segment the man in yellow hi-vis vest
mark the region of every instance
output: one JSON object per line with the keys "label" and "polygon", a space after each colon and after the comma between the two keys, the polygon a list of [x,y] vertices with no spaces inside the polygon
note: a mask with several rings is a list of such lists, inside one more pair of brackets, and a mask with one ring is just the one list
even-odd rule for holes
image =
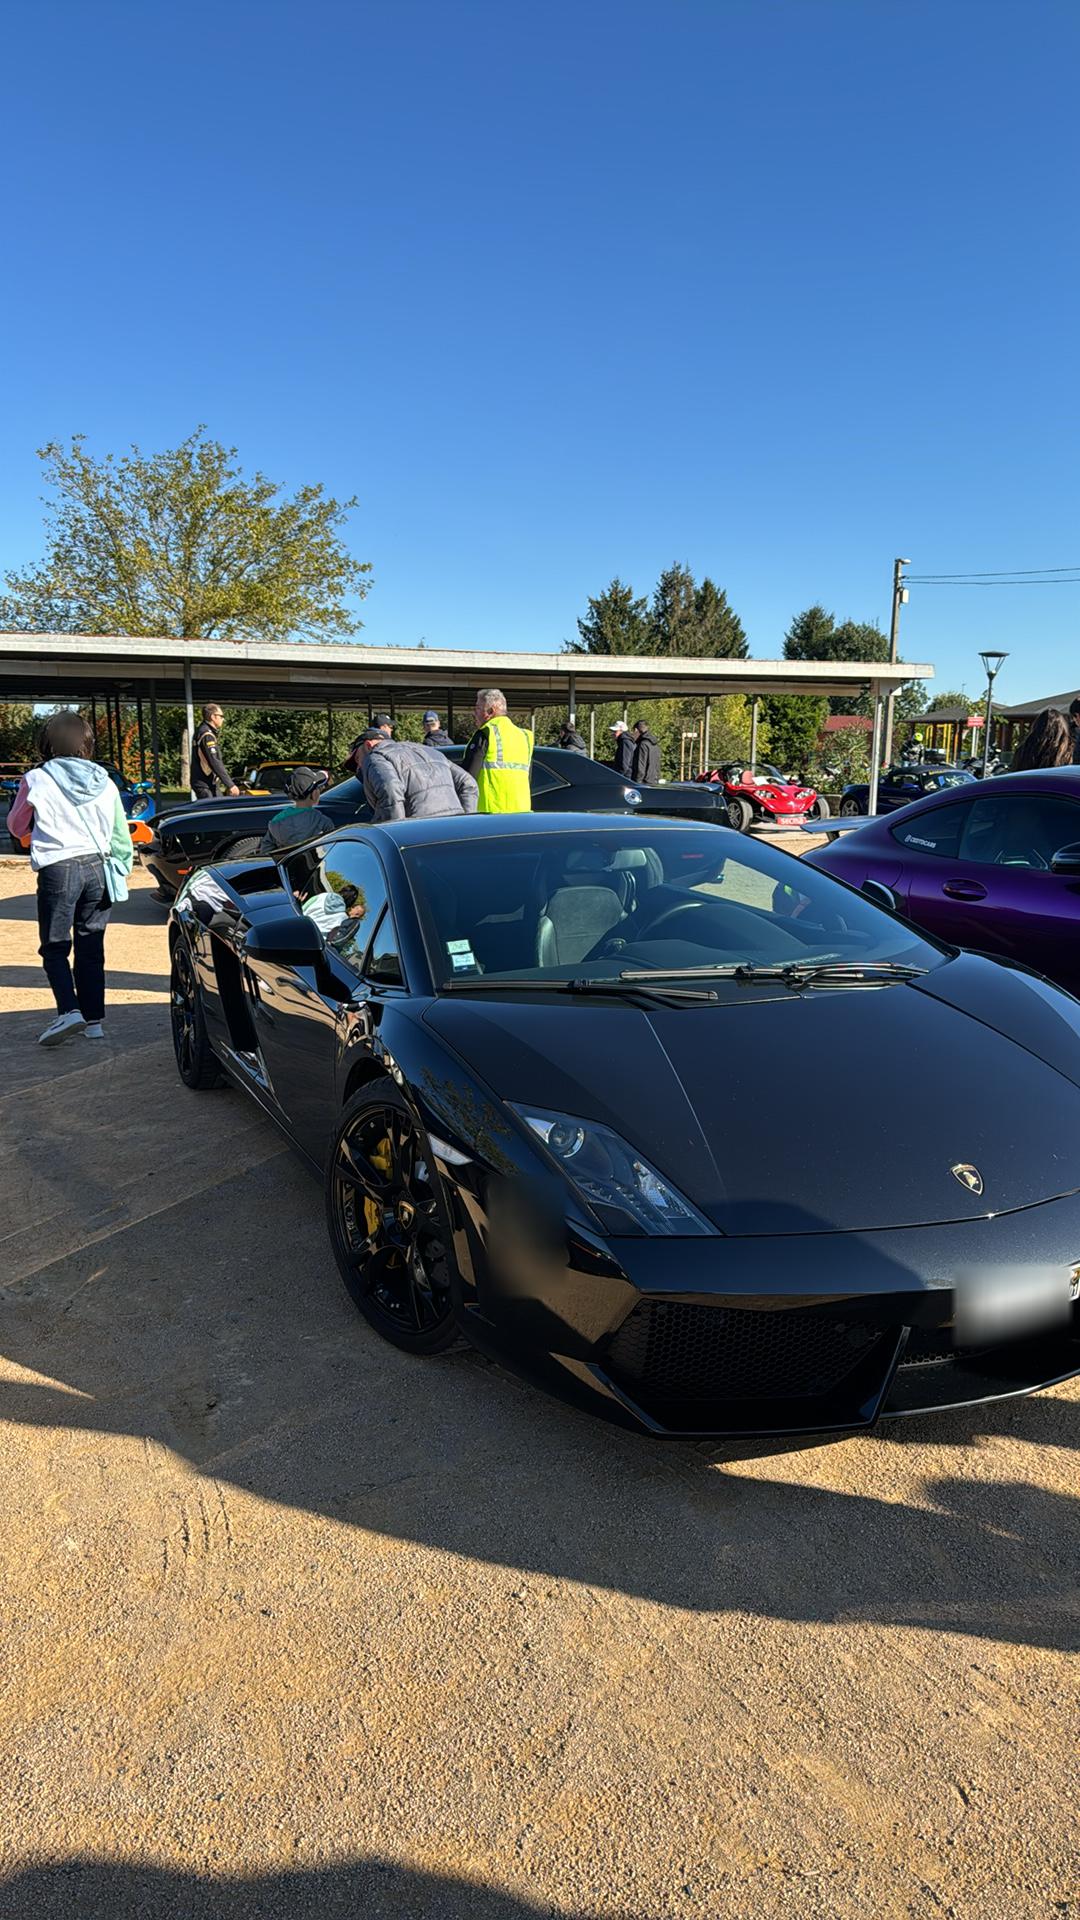
{"label": "man in yellow hi-vis vest", "polygon": [[475,706],[477,730],[465,750],[463,768],[476,780],[479,791],[478,813],[531,811],[530,770],[534,744],[533,733],[508,719],[506,697],[496,688],[479,692]]}

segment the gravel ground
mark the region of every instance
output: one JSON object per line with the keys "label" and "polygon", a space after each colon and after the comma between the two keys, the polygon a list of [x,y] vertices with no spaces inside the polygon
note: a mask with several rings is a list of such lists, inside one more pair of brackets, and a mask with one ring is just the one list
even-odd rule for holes
{"label": "gravel ground", "polygon": [[0,868],[0,1219],[6,1257],[0,1299],[0,1455],[6,1499],[0,1642],[0,1914],[2,1920],[257,1917],[698,1920],[1080,1915],[1076,1802],[1080,1392],[1075,1384],[1023,1403],[908,1425],[876,1438],[742,1459],[645,1444],[566,1411],[468,1354],[417,1364],[378,1343],[348,1306],[328,1256],[318,1189],[239,1095],[190,1096],[176,1082],[166,1035],[164,917],[139,886],[110,931],[111,1040],[42,1054],[33,1045],[46,1009],[28,873]]}

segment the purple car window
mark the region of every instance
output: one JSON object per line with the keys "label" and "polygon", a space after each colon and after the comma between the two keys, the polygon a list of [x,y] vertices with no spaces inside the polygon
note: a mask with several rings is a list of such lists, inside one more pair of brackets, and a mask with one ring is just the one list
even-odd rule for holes
{"label": "purple car window", "polygon": [[1062,847],[1080,839],[1080,805],[1065,799],[1043,794],[990,795],[972,803],[960,841],[959,858],[966,862],[1048,870],[1055,853]]}
{"label": "purple car window", "polygon": [[918,852],[949,859],[957,859],[963,830],[970,808],[970,802],[965,802],[925,810],[899,822],[890,829],[893,838],[901,845]]}

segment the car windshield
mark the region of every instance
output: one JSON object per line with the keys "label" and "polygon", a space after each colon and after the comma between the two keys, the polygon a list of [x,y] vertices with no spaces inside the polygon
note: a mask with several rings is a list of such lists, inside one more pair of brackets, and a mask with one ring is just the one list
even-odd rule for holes
{"label": "car windshield", "polygon": [[891,962],[924,969],[939,963],[943,952],[864,898],[787,854],[709,826],[671,826],[645,820],[596,829],[575,829],[410,846],[403,854],[437,984],[480,980],[618,982],[626,972],[668,974],[688,969],[781,966],[816,961],[839,963]]}

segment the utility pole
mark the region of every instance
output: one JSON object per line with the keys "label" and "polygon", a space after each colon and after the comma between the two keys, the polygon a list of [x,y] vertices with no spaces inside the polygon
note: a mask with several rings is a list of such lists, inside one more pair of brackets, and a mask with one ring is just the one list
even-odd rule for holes
{"label": "utility pole", "polygon": [[[897,558],[894,562],[889,649],[890,664],[896,664],[898,658],[899,608],[908,601],[908,590],[904,583],[903,568],[911,563],[909,559]],[[893,748],[895,690],[890,690],[886,704],[883,765],[887,768],[892,764]]]}

